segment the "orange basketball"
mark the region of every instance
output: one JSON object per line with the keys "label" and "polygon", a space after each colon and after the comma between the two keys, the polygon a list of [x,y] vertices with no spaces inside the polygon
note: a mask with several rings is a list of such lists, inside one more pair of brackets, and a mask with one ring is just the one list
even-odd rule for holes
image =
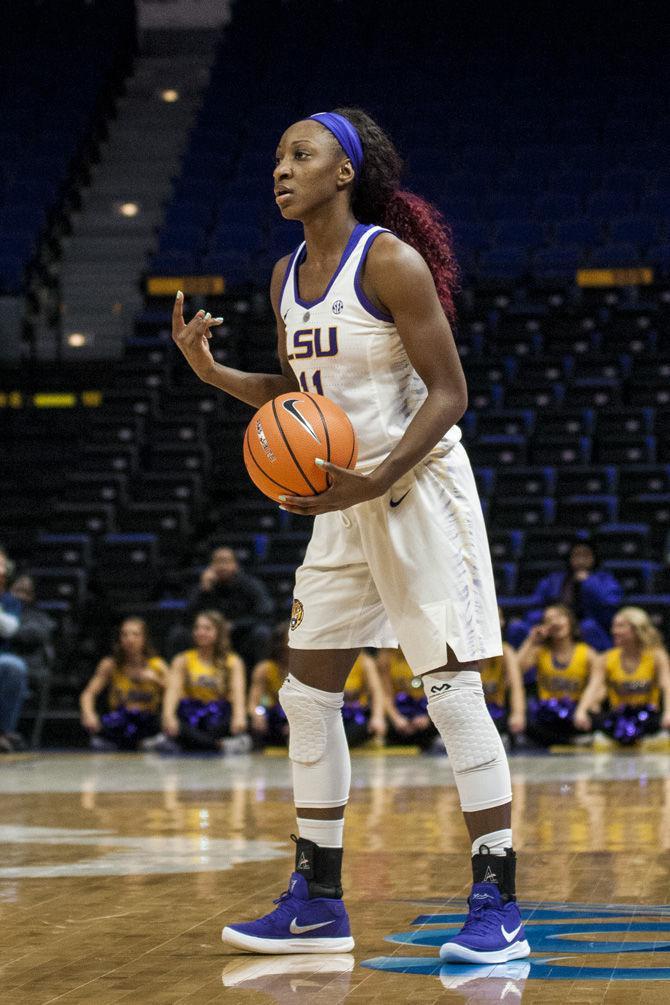
{"label": "orange basketball", "polygon": [[247,427],[244,439],[244,460],[249,476],[259,490],[274,501],[281,495],[316,495],[328,489],[328,475],[314,463],[318,457],[341,467],[355,468],[358,451],[355,431],[347,415],[338,405],[323,396],[299,391],[281,395],[268,402],[257,411]]}

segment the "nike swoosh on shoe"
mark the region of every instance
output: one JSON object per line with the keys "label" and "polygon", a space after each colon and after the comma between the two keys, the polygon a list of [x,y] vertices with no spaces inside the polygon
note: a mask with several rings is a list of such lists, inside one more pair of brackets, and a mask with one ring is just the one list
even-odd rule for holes
{"label": "nike swoosh on shoe", "polygon": [[503,925],[501,925],[501,931],[507,943],[511,943],[517,935],[521,929],[522,925],[521,923],[512,933],[508,933]]}
{"label": "nike swoosh on shoe", "polygon": [[321,923],[306,925],[297,925],[297,917],[290,922],[289,930],[293,934],[303,934],[310,931],[324,927],[333,923],[333,920]]}

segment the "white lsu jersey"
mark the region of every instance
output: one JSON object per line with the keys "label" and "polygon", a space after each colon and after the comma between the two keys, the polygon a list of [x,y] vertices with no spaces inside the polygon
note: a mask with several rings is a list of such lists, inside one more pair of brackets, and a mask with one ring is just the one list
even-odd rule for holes
{"label": "white lsu jersey", "polygon": [[[426,386],[412,366],[391,316],[382,312],[366,298],[361,281],[366,256],[375,238],[386,230],[378,226],[358,224],[352,232],[337,269],[321,299],[309,302],[299,296],[298,270],[306,254],[305,241],[294,251],[288,264],[280,299],[280,313],[286,326],[288,359],[302,390],[329,397],[346,412],[357,434],[359,449],[357,469],[371,470],[383,460],[398,442],[427,395]],[[462,438],[459,426],[453,426],[430,453],[445,453]]]}

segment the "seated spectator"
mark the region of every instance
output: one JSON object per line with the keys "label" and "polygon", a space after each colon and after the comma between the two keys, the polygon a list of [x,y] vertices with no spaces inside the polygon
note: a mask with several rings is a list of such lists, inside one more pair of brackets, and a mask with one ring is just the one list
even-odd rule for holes
{"label": "seated spectator", "polygon": [[[597,657],[588,685],[575,712],[575,723],[579,729],[586,730],[596,727],[593,746],[607,746],[613,742],[627,746],[648,738],[656,738],[660,728],[665,731],[670,729],[670,662],[660,636],[643,609],[631,606],[622,608],[612,620],[614,647]],[[666,740],[668,734],[662,733],[661,737]],[[661,696],[663,700],[663,711],[661,714]]]}
{"label": "seated spectator", "polygon": [[367,652],[362,651],[356,660],[345,682],[343,707],[342,712],[346,737],[350,748],[359,746],[373,736],[382,742],[386,732],[385,709],[386,705],[384,693],[374,659]]}
{"label": "seated spectator", "polygon": [[48,677],[54,658],[52,639],[57,625],[48,614],[38,608],[35,602],[35,587],[32,577],[24,574],[16,578],[9,592],[20,601],[22,606],[18,629],[13,638],[13,644],[17,652],[26,662],[30,678],[34,680],[41,681]]}
{"label": "seated spectator", "polygon": [[[112,655],[104,657],[97,666],[95,673],[80,696],[81,723],[91,736],[91,748],[97,751],[136,750],[143,740],[158,733],[160,726],[159,713],[167,671],[166,663],[157,656],[148,636],[146,623],[140,618],[128,618],[122,622]],[[108,689],[108,712],[99,717],[96,710],[96,697]]]}
{"label": "seated spectator", "polygon": [[386,699],[386,710],[389,726],[386,738],[386,745],[400,745],[405,744],[418,745],[424,753],[433,750],[442,752],[444,748],[434,726],[427,713],[427,700],[420,677],[415,676],[404,657],[402,649],[381,649],[378,656],[378,667]]}
{"label": "seated spectator", "polygon": [[155,749],[161,752],[202,751],[233,753],[245,752],[251,748],[251,741],[247,733],[246,698],[246,671],[240,656],[231,649],[230,626],[216,610],[202,612],[196,617],[193,628],[194,647],[175,656],[170,667],[163,703],[161,735],[143,744],[143,749]]}
{"label": "seated spectator", "polygon": [[[218,610],[232,625],[232,637],[235,650],[239,652],[247,667],[253,667],[260,660],[267,657],[270,638],[273,603],[265,586],[260,580],[242,570],[232,549],[223,546],[212,551],[210,563],[202,572],[198,586],[193,590],[189,598],[187,616],[189,623],[202,610]],[[169,645],[185,646],[189,644],[190,638],[181,625],[170,634]]]}
{"label": "seated spectator", "polygon": [[23,738],[16,731],[22,707],[28,692],[28,670],[25,662],[16,652],[14,646],[14,638],[19,628],[22,609],[21,601],[7,590],[8,582],[12,567],[8,556],[4,550],[0,549],[0,752],[9,752],[25,749]]}
{"label": "seated spectator", "polygon": [[255,745],[259,747],[268,745],[279,746],[286,746],[288,735],[288,723],[287,718],[279,702],[278,694],[288,672],[288,640],[289,622],[282,622],[276,626],[272,633],[269,658],[258,663],[253,669],[249,693],[248,710],[250,726]]}
{"label": "seated spectator", "polygon": [[518,659],[521,671],[526,673],[532,669],[536,669],[536,693],[528,698],[526,731],[529,738],[542,746],[570,743],[579,733],[574,718],[576,708],[582,698],[596,659],[595,651],[578,638],[578,629],[574,612],[562,605],[552,605],[545,610],[542,623],[534,626],[518,652]]}
{"label": "seated spectator", "polygon": [[622,601],[623,591],[617,580],[609,573],[598,569],[598,561],[594,544],[583,540],[576,540],[569,551],[566,570],[553,572],[539,581],[532,596],[532,608],[523,619],[512,622],[508,634],[508,639],[513,646],[518,649],[533,625],[541,620],[545,608],[551,605],[559,604],[574,610],[583,640],[597,651],[603,651],[611,645],[609,629],[613,614]]}
{"label": "seated spectator", "polygon": [[[504,641],[502,655],[485,659],[480,664],[481,679],[487,707],[496,727],[506,743],[512,744],[515,739],[522,739],[526,726],[526,702],[523,681],[516,653],[512,646]],[[504,624],[502,612],[499,607],[499,615],[502,628]]]}

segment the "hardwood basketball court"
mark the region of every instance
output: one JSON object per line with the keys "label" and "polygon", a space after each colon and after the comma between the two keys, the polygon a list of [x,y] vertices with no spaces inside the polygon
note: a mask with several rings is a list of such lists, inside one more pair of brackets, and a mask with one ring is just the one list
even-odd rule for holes
{"label": "hardwood basketball court", "polygon": [[148,1003],[385,1003],[479,1002],[643,1005],[670,1002],[670,782],[665,754],[512,757],[515,844],[519,853],[519,891],[533,953],[530,959],[496,967],[441,966],[436,952],[444,931],[460,925],[469,884],[468,844],[447,759],[373,753],[354,756],[352,796],[346,826],[345,895],[356,940],[355,953],[329,957],[259,957],[231,952],[219,939],[223,924],[264,914],[283,889],[292,867],[290,834],[295,828],[287,758],[251,755],[232,759],[76,754],[24,755],[3,759],[0,775],[2,860],[0,864],[0,1001],[5,1005]]}

